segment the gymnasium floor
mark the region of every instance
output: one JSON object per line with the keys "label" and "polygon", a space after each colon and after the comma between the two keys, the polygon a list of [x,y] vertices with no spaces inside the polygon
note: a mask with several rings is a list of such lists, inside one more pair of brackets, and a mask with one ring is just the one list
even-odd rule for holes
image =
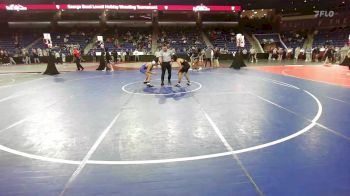
{"label": "gymnasium floor", "polygon": [[[299,195],[350,195],[350,82],[350,76],[346,67],[314,66],[252,66],[239,70],[224,68],[191,72],[192,86],[177,88],[173,86],[160,87],[159,69],[154,77],[155,88],[150,89],[141,84],[145,77],[136,70],[120,70],[112,73],[91,71],[73,72],[69,69],[56,76],[45,76],[19,66],[0,69],[0,195],[83,195],[224,195],[273,195],[280,196]],[[331,82],[325,79],[331,72],[344,79]],[[305,73],[305,68],[308,72],[315,71],[315,78]],[[172,83],[176,82],[175,69]]]}

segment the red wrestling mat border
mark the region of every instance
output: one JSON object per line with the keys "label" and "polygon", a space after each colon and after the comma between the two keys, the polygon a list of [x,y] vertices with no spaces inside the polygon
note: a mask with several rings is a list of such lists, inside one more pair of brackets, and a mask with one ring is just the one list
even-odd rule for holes
{"label": "red wrestling mat border", "polygon": [[295,77],[308,80],[325,83],[350,88],[350,72],[348,68],[349,67],[335,65],[331,66],[325,66],[322,65],[318,66],[266,66],[252,67],[257,70],[271,73],[280,74],[287,76]]}

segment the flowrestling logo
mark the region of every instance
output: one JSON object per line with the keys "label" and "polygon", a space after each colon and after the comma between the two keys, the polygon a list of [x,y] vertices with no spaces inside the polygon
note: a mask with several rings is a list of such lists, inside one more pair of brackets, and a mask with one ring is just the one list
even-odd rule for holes
{"label": "flowrestling logo", "polygon": [[210,11],[210,8],[207,7],[202,5],[198,5],[200,6],[193,7],[193,11]]}
{"label": "flowrestling logo", "polygon": [[314,11],[316,19],[317,18],[325,17],[328,18],[332,18],[335,14],[335,12],[333,11],[328,11],[320,10],[316,10],[318,11]]}
{"label": "flowrestling logo", "polygon": [[17,11],[27,10],[27,7],[23,6],[19,4],[11,4],[7,6],[6,5],[6,10],[10,10]]}

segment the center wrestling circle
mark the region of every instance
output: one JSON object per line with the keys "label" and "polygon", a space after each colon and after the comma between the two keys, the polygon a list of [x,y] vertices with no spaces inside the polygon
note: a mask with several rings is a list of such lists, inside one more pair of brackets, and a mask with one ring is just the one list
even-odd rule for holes
{"label": "center wrestling circle", "polygon": [[174,84],[176,84],[176,80],[172,80],[173,85],[167,85],[167,84],[162,87],[160,84],[160,80],[156,80],[152,83],[155,87],[148,87],[140,81],[129,83],[123,86],[122,89],[125,92],[130,94],[143,95],[178,95],[195,92],[201,89],[202,87],[201,83],[193,81],[191,81],[191,85],[187,86],[185,81],[184,80],[181,87],[175,87]]}

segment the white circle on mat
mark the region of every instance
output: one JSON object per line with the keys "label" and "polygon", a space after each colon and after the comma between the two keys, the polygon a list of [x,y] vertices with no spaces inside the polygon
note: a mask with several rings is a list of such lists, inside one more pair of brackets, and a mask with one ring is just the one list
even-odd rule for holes
{"label": "white circle on mat", "polygon": [[[310,120],[310,124],[298,131],[292,134],[282,138],[273,141],[258,145],[238,150],[229,151],[218,153],[186,157],[165,159],[143,160],[118,161],[91,160],[87,160],[86,164],[105,165],[131,165],[154,164],[180,162],[200,160],[227,156],[235,154],[239,154],[265,148],[279,144],[295,138],[307,132],[316,125],[322,113],[323,108],[321,103],[317,97],[311,93],[305,90],[296,89],[302,91],[307,94],[314,99],[318,106],[318,110],[314,118]],[[16,155],[32,159],[56,163],[79,165],[83,162],[82,161],[61,159],[46,157],[32,154],[23,152],[0,145],[0,150]]]}

